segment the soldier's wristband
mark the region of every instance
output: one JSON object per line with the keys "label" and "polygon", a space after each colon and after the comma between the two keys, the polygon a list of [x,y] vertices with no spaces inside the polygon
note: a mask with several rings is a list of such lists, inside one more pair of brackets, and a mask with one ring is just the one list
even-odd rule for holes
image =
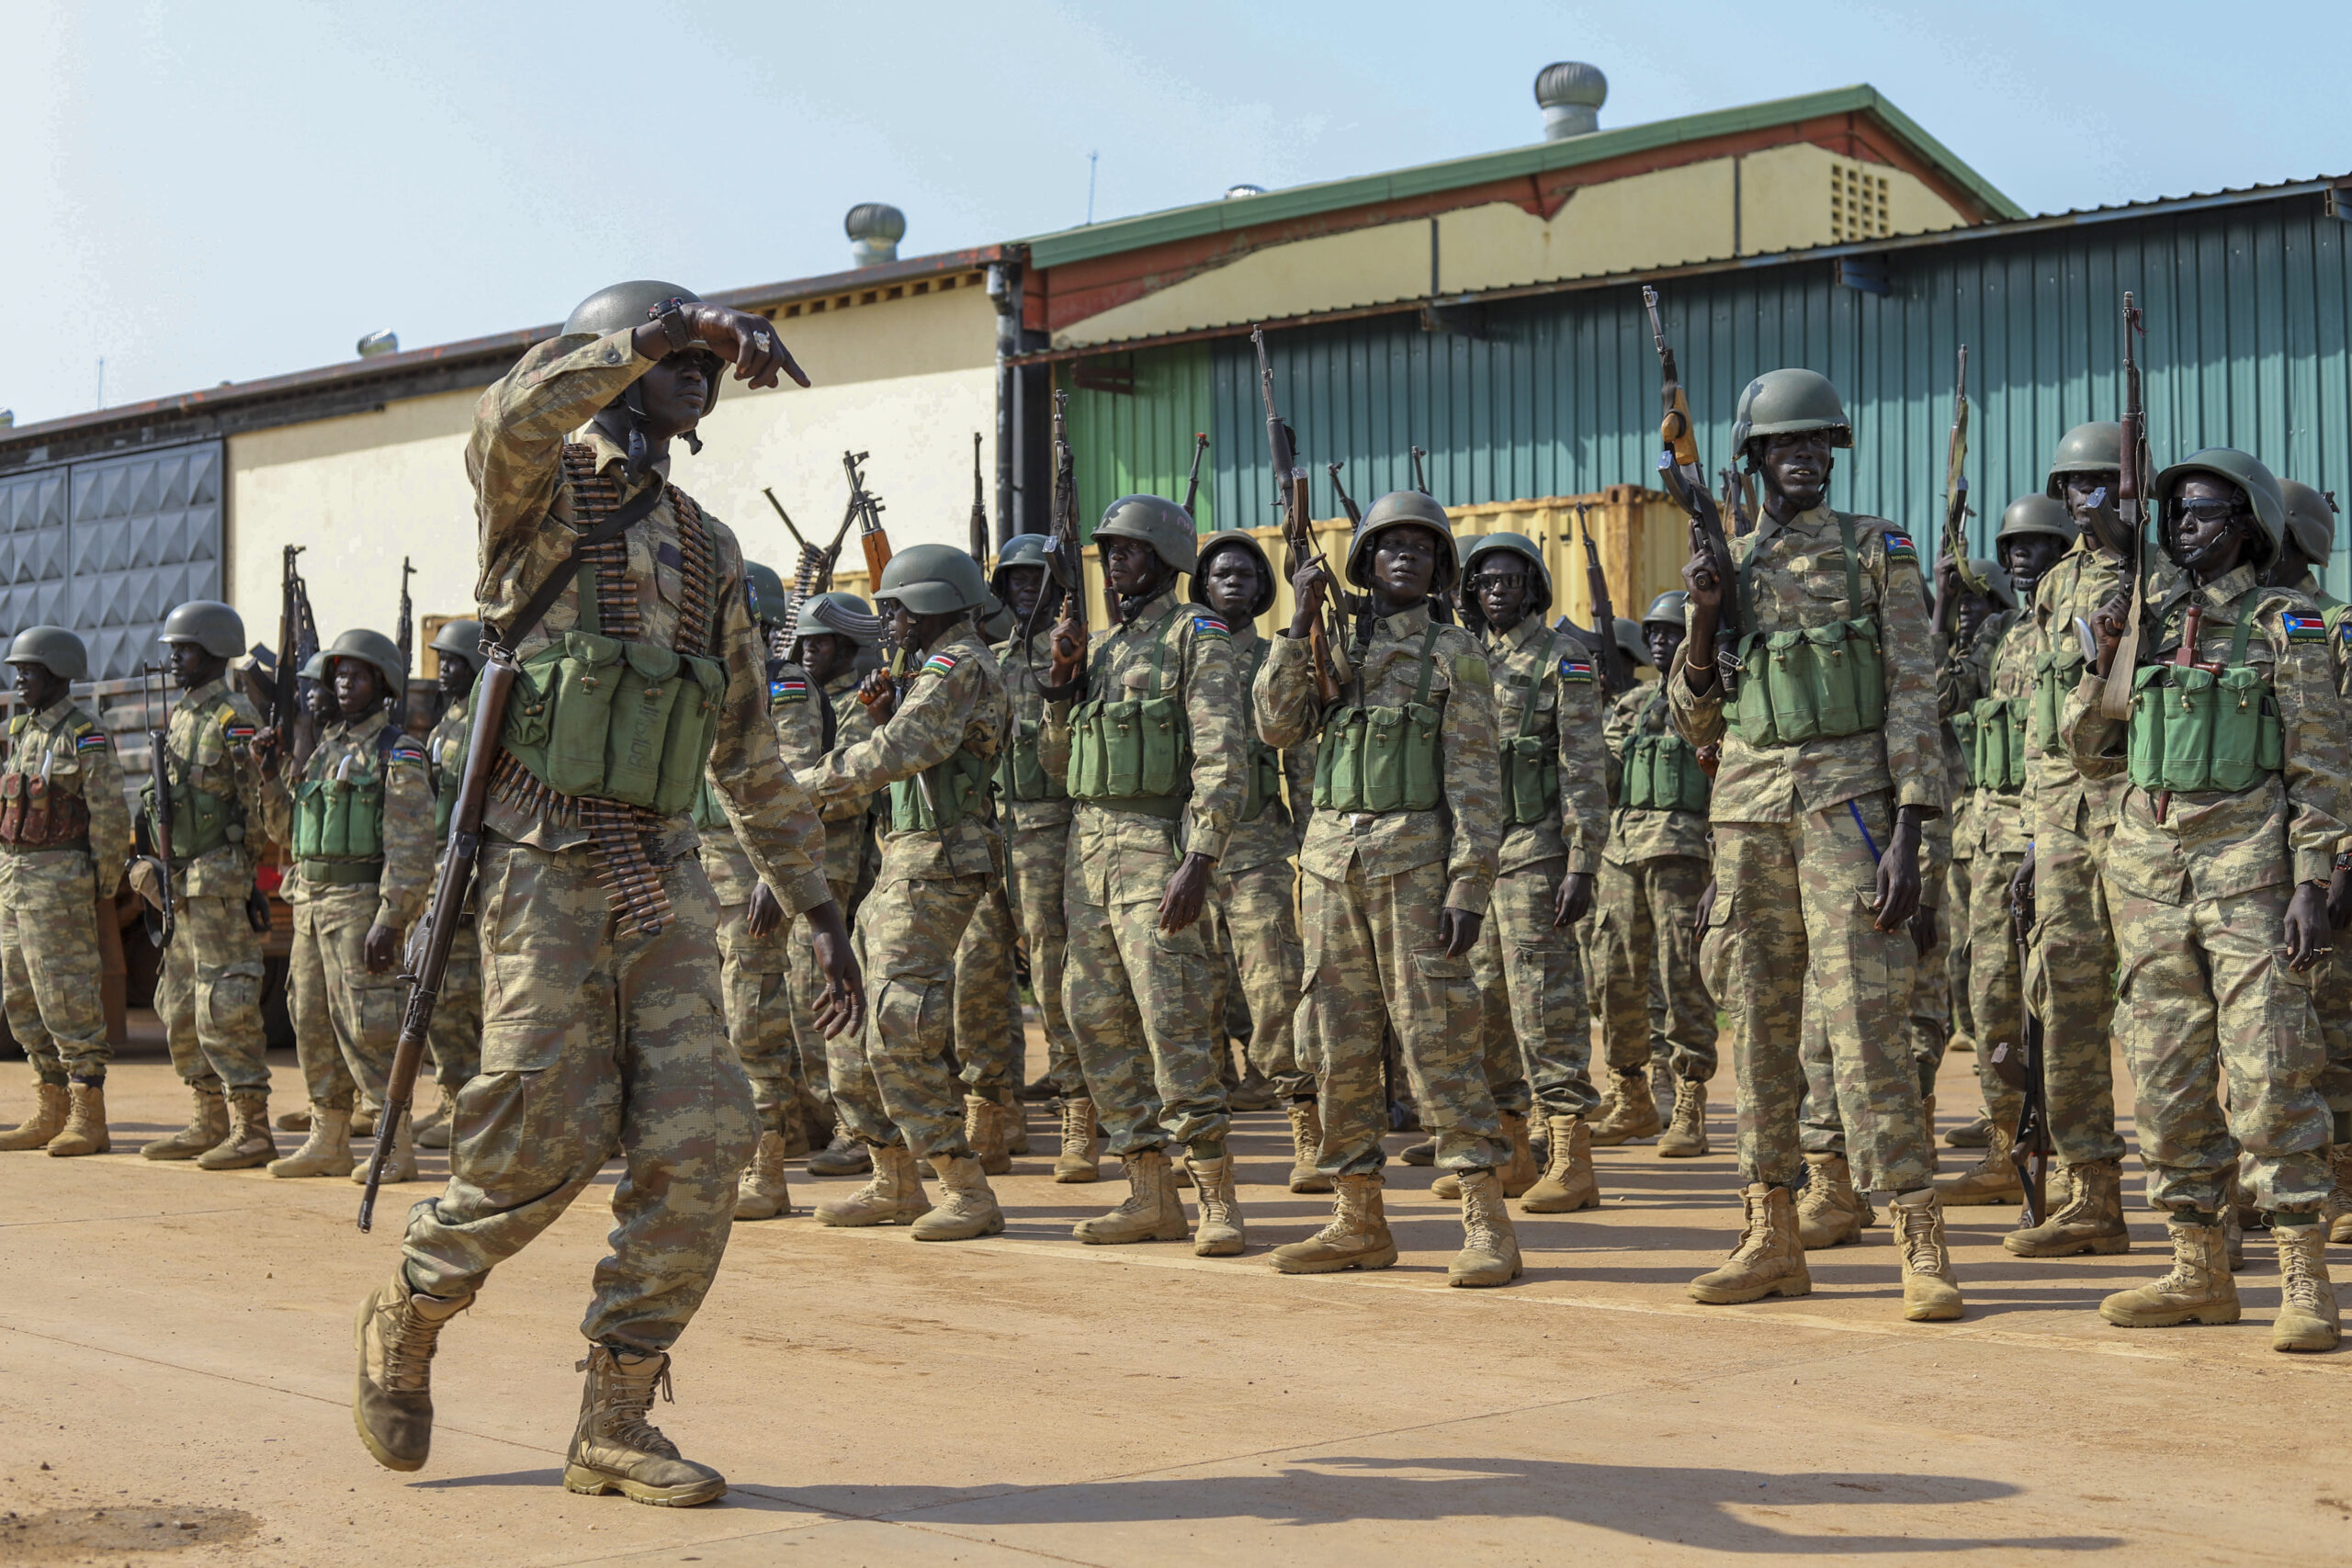
{"label": "soldier's wristband", "polygon": [[673,298],[654,308],[653,319],[662,329],[671,352],[675,353],[684,350],[694,341],[693,331],[684,310],[684,300],[681,298]]}

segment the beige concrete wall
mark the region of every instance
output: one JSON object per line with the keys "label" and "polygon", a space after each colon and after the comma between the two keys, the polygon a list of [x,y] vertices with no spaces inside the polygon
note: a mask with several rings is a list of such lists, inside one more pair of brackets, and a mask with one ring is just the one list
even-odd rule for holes
{"label": "beige concrete wall", "polygon": [[1731,160],[1724,159],[1678,167],[1579,189],[1548,222],[1510,203],[1496,203],[1446,214],[1441,218],[1441,293],[1457,293],[1729,257],[1733,253]]}
{"label": "beige concrete wall", "polygon": [[1743,253],[1756,254],[1829,243],[1854,235],[1834,235],[1831,220],[1834,170],[1865,175],[1885,183],[1887,212],[1883,233],[1894,235],[1933,231],[1962,226],[1968,220],[1917,177],[1890,166],[1844,158],[1807,142],[1747,155],[1742,161]]}
{"label": "beige concrete wall", "polygon": [[[770,485],[804,530],[838,526],[847,491],[839,459],[844,447],[871,452],[868,481],[884,499],[894,544],[966,541],[971,490],[971,434],[982,432],[991,505],[994,467],[993,308],[978,287],[779,321],[778,327],[814,385],[754,394],[730,385],[703,426],[704,453],[676,452],[673,478],[741,536],[748,551],[790,575],[794,547],[760,491]],[[476,567],[471,492],[462,465],[477,390],[399,400],[378,412],[232,436],[229,446],[229,592],[255,639],[276,640],[282,546],[307,545],[300,561],[323,636],[361,624],[391,632],[403,553],[419,568],[411,588],[418,615],[469,614]]]}

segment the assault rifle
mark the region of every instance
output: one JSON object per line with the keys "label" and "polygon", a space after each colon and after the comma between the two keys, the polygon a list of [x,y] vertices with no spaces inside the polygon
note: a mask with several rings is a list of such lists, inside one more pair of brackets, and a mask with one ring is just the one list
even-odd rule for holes
{"label": "assault rifle", "polygon": [[1188,515],[1195,515],[1195,508],[1200,484],[1200,468],[1202,459],[1208,448],[1210,437],[1204,433],[1196,433],[1194,449],[1193,454],[1185,495],[1182,506]]}
{"label": "assault rifle", "polygon": [[[158,950],[167,949],[175,936],[176,910],[172,878],[174,853],[171,830],[173,810],[167,740],[169,700],[164,695],[166,667],[159,663],[142,664],[142,694],[147,699],[152,807],[149,823],[152,848],[159,863],[160,897],[141,919],[152,945]],[[156,688],[151,695],[143,687],[144,680],[153,679]]]}
{"label": "assault rifle", "polygon": [[1343,463],[1330,460],[1326,466],[1330,477],[1337,500],[1350,521],[1351,527],[1361,527],[1363,513],[1357,503],[1348,493],[1340,478]]}
{"label": "assault rifle", "polygon": [[1426,479],[1423,461],[1427,455],[1426,450],[1415,446],[1408,446],[1409,455],[1414,488],[1421,493],[1434,497]]}
{"label": "assault rifle", "polygon": [[409,705],[409,672],[413,667],[413,615],[409,582],[415,571],[409,557],[403,556],[401,586],[397,613],[395,639],[401,660],[401,689],[391,696],[391,722],[395,728],[405,728]]}
{"label": "assault rifle", "polygon": [[1666,339],[1656,290],[1645,285],[1642,293],[1661,368],[1661,451],[1657,464],[1669,495],[1691,520],[1693,543],[1708,554],[1722,596],[1716,615],[1715,644],[1717,676],[1726,701],[1736,694],[1740,670],[1739,644],[1746,629],[1739,604],[1733,558],[1714,501],[1706,487],[1687,396],[1679,378],[1675,355]]}
{"label": "assault rifle", "polygon": [[[2143,333],[2143,314],[2130,290],[2123,294],[2122,377],[2124,387],[2117,513],[2131,536],[2132,598],[2129,617],[2109,666],[2100,709],[2109,719],[2128,719],[2133,698],[2133,678],[2145,615],[2145,553],[2147,489],[2151,479],[2143,386],[2133,340]],[[2193,632],[2183,637],[2193,660]]]}
{"label": "assault rifle", "polygon": [[[2044,1034],[2041,1021],[2035,1016],[2021,987],[2019,1043],[2002,1042],[1995,1046],[1988,1060],[2000,1080],[2021,1094],[2022,1102],[2011,1155],[2025,1196],[2019,1218],[2020,1229],[2041,1224],[2048,1218],[2046,1173],[2054,1146],[2049,1122],[2045,1078]],[[2030,884],[2011,904],[2011,933],[2020,974],[2026,972],[2027,935],[2034,918]]]}
{"label": "assault rifle", "polygon": [[[861,525],[861,548],[869,569],[869,593],[878,586],[880,573],[875,563],[877,553],[883,565],[887,565],[891,553],[887,534],[879,521],[880,501],[866,492],[858,468],[869,455],[844,453],[844,466],[851,482],[841,529],[821,555],[821,566],[815,585],[820,592],[830,585],[842,545],[852,524]],[[837,602],[828,601],[818,604],[812,613],[817,621],[836,632],[867,643],[884,640],[887,623],[878,615],[861,613]],[[878,542],[865,539],[866,531],[879,536]]]}
{"label": "assault rifle", "polygon": [[975,561],[986,571],[989,551],[989,527],[984,498],[982,468],[982,434],[977,432],[973,434],[973,501],[969,519],[969,550]]}
{"label": "assault rifle", "polygon": [[[1959,346],[1953,420],[1950,428],[1944,506],[1943,552],[1952,562],[1960,587],[1969,593],[1988,595],[1991,586],[1972,564],[1966,521],[1972,511],[1964,468],[1969,445],[1970,407],[1966,391],[1968,346]],[[1953,594],[1950,604],[1938,603],[1937,618],[1948,637],[1953,634],[1957,624],[1958,594]]]}
{"label": "assault rifle", "polygon": [[1720,514],[1731,520],[1735,534],[1744,536],[1755,527],[1757,507],[1750,479],[1740,476],[1731,465],[1719,469],[1720,495]]}
{"label": "assault rifle", "polygon": [[1308,649],[1311,672],[1318,702],[1328,706],[1340,699],[1349,673],[1339,619],[1339,586],[1314,541],[1306,470],[1297,462],[1292,431],[1276,409],[1272,369],[1266,353],[1262,327],[1252,325],[1251,339],[1256,351],[1272,469],[1283,516],[1283,533],[1293,576],[1303,564],[1313,563],[1320,570],[1329,587],[1323,608],[1308,632]]}
{"label": "assault rifle", "polygon": [[299,674],[319,649],[318,636],[304,581],[295,561],[306,547],[289,544],[283,547],[281,583],[281,615],[277,655],[277,671],[267,724],[277,737],[277,755],[288,758],[310,749],[297,744],[297,726],[307,728],[311,721],[308,683]]}
{"label": "assault rifle", "polygon": [[1589,526],[1587,503],[1578,502],[1573,507],[1585,555],[1589,593],[1597,634],[1596,664],[1600,672],[1604,693],[1623,692],[1632,684],[1632,673],[1623,667],[1624,654],[1616,642],[1614,612],[1603,567]]}

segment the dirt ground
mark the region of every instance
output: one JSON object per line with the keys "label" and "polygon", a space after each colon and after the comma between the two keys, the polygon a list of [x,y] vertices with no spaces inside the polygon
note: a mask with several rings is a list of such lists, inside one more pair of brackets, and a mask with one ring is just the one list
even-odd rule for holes
{"label": "dirt ground", "polygon": [[[1951,1227],[1969,1315],[1957,1325],[1903,1324],[1888,1233],[1814,1258],[1811,1298],[1724,1309],[1690,1304],[1681,1285],[1721,1257],[1737,1226],[1728,1105],[1714,1107],[1713,1156],[1661,1162],[1648,1143],[1598,1152],[1606,1203],[1597,1213],[1521,1220],[1528,1278],[1508,1291],[1449,1291],[1442,1271],[1459,1232],[1423,1170],[1391,1164],[1388,1209],[1405,1257],[1382,1274],[1283,1279],[1263,1254],[1320,1224],[1327,1201],[1288,1194],[1285,1123],[1272,1111],[1237,1120],[1250,1254],[1203,1260],[1180,1245],[1086,1248],[1068,1230],[1125,1189],[1052,1185],[1050,1122],[1032,1107],[1033,1154],[996,1183],[1011,1220],[1003,1237],[947,1247],[913,1244],[903,1230],[825,1231],[804,1212],[831,1184],[794,1176],[798,1216],[738,1227],[724,1271],[679,1354],[665,1429],[734,1483],[724,1504],[676,1512],[566,1495],[557,1480],[579,1395],[577,1324],[605,1224],[594,1194],[505,1269],[443,1339],[432,1462],[407,1477],[371,1463],[349,1420],[353,1309],[396,1257],[402,1207],[433,1187],[396,1189],[372,1236],[354,1230],[355,1187],[141,1161],[137,1146],[185,1120],[183,1091],[149,1054],[119,1065],[111,1083],[116,1153],[75,1161],[0,1156],[0,1563],[947,1564],[1697,1562],[1836,1556],[1985,1564],[2060,1556],[2145,1563],[2338,1561],[2352,1543],[2352,1480],[2335,1417],[2352,1390],[2352,1355],[2290,1359],[2267,1349],[2277,1267],[2263,1237],[2251,1237],[2241,1326],[2127,1333],[2096,1318],[2101,1293],[2161,1270],[2161,1228],[2132,1193],[2133,1254],[2032,1263],[1998,1249],[2009,1210],[1954,1210]],[[1970,1057],[1948,1062],[1940,1096],[1948,1126],[1974,1103]],[[13,1064],[0,1084],[11,1122],[28,1092]]]}

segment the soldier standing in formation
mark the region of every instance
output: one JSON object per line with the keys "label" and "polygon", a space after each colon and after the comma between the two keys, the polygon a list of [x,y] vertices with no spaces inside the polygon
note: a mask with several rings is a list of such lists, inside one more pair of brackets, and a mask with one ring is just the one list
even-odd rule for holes
{"label": "soldier standing in formation", "polygon": [[[1654,986],[1663,994],[1665,1033],[1675,1086],[1672,1121],[1657,1146],[1663,1157],[1690,1157],[1707,1154],[1706,1087],[1717,1068],[1715,1006],[1699,969],[1695,924],[1699,900],[1713,876],[1708,823],[1709,781],[1697,752],[1672,725],[1664,677],[1657,683],[1634,685],[1613,701],[1603,733],[1615,806],[1603,852],[1593,938],[1594,964],[1603,1000],[1603,1032],[1611,1083],[1604,1112],[1591,1129],[1591,1142],[1606,1146],[1661,1133],[1661,1120],[1645,1074],[1652,1058],[1651,996]],[[1686,592],[1675,590],[1656,598],[1640,624],[1649,659],[1659,671],[1668,671],[1685,637]]]}
{"label": "soldier standing in formation", "polygon": [[422,1467],[431,1438],[430,1364],[443,1326],[472,1300],[494,1269],[554,1222],[616,1154],[627,1168],[613,1194],[615,1225],[582,1332],[589,1343],[582,1405],[562,1472],[567,1489],[673,1506],[711,1501],[727,1490],[718,1472],[686,1460],[650,1419],[677,1339],[701,1303],[726,1249],[742,1168],[757,1140],[752,1091],[721,1027],[716,904],[697,858],[690,808],[707,770],[755,868],[785,906],[816,926],[828,1023],[854,1027],[863,1015],[859,972],[820,863],[821,827],[780,759],[766,712],[765,653],[748,613],[741,553],[731,533],[667,480],[669,446],[707,413],[727,365],[755,388],[798,373],[768,321],[647,280],[600,290],[481,397],[467,454],[477,498],[481,617],[519,661],[484,818],[479,919],[485,963],[481,1074],[459,1093],[447,1189],[411,1210],[401,1265],[361,1306],[355,1420],[373,1457],[398,1471]]}
{"label": "soldier standing in formation", "polygon": [[[1689,1288],[1702,1303],[1736,1303],[1811,1291],[1789,1189],[1798,1173],[1803,976],[1816,971],[1845,1132],[1864,1189],[1892,1190],[1906,1318],[1944,1320],[1961,1314],[1924,1139],[1918,1078],[1906,1044],[1907,999],[1918,960],[1909,926],[1919,901],[1921,829],[1944,798],[1930,643],[1916,547],[1887,521],[1838,512],[1826,502],[1834,448],[1851,445],[1851,431],[1835,388],[1815,372],[1784,368],[1756,378],[1742,393],[1733,434],[1744,466],[1762,479],[1763,513],[1755,531],[1734,542],[1735,581],[1722,582],[1707,551],[1696,551],[1683,572],[1691,611],[1690,635],[1667,682],[1678,728],[1693,746],[1723,746],[1711,801],[1718,884],[1703,952],[1711,992],[1729,1009],[1739,1085],[1746,1227],[1729,1260]],[[1717,669],[1717,615],[1726,594],[1736,592],[1748,634],[1731,652],[1743,669],[1734,705]],[[1788,657],[1766,679],[1774,642]]]}
{"label": "soldier standing in formation", "polygon": [[1449,1266],[1450,1284],[1503,1286],[1523,1271],[1498,1170],[1511,1156],[1484,1070],[1471,953],[1480,937],[1501,839],[1500,764],[1486,652],[1469,632],[1432,619],[1430,596],[1460,577],[1453,536],[1442,508],[1420,491],[1385,496],[1369,510],[1351,542],[1345,574],[1370,595],[1339,705],[1321,706],[1308,637],[1331,581],[1319,560],[1302,563],[1293,581],[1297,609],[1254,684],[1260,737],[1280,748],[1317,740],[1316,807],[1302,847],[1304,989],[1295,1030],[1295,1047],[1321,1071],[1324,1172],[1337,1181],[1334,1218],[1315,1236],[1275,1249],[1272,1263],[1286,1274],[1389,1267],[1398,1255],[1383,1211],[1384,1037],[1393,1027],[1425,1122],[1435,1133],[1437,1164],[1460,1180],[1465,1245]]}
{"label": "soldier standing in formation", "polygon": [[[1572,930],[1589,913],[1608,824],[1602,728],[1605,693],[1589,649],[1544,620],[1554,594],[1540,549],[1522,535],[1498,532],[1476,540],[1464,561],[1466,619],[1483,634],[1500,760],[1500,838],[1497,874],[1472,961],[1480,993],[1484,1066],[1510,1157],[1497,1176],[1506,1197],[1521,1197],[1527,1213],[1569,1213],[1600,1204],[1587,1122],[1600,1099],[1590,1077],[1590,1026],[1582,953]],[[1529,1111],[1544,1115],[1548,1156],[1540,1173],[1529,1146]],[[1461,1197],[1461,1177],[1450,1170],[1436,1179],[1433,1196]]]}
{"label": "soldier standing in formation", "polygon": [[[2243,452],[2208,448],[2164,470],[2153,486],[2163,550],[2179,572],[2149,604],[2154,646],[2135,671],[2111,669],[2131,604],[2120,585],[2092,619],[2098,660],[2064,703],[2060,736],[2085,775],[2122,780],[2105,874],[2119,949],[2120,993],[2151,1204],[2166,1214],[2174,1267],[2155,1282],[2109,1296],[2099,1309],[2109,1323],[2137,1327],[2236,1322],[2241,1313],[2221,1224],[2242,1149],[2254,1206],[2267,1217],[2278,1251],[2281,1299],[2271,1344],[2278,1351],[2326,1351],[2338,1344],[2338,1310],[2324,1259],[2330,1115],[2316,1088],[2326,1056],[2312,1001],[2314,965],[2328,950],[2327,888],[2338,846],[2352,825],[2352,752],[2321,607],[2294,589],[2264,585],[2285,538],[2285,501],[2270,470]],[[2107,682],[2132,682],[2128,725],[2102,710]]]}
{"label": "soldier standing in formation", "polygon": [[[254,707],[227,679],[229,660],[245,650],[243,624],[233,608],[217,601],[191,601],[170,611],[161,633],[182,698],[173,708],[165,740],[176,936],[165,950],[155,998],[175,1070],[191,1089],[194,1104],[188,1127],[143,1146],[144,1158],[194,1161],[204,1169],[243,1168],[266,1164],[277,1154],[267,1120],[268,1075],[259,1003],[264,970],[260,939],[246,914],[255,870],[246,831],[262,818],[268,782],[256,743],[263,728]],[[157,809],[151,787],[143,809],[152,823]]]}
{"label": "soldier standing in formation", "polygon": [[[477,919],[469,903],[452,947],[428,1034],[440,1103],[435,1112],[416,1123],[414,1136],[418,1148],[448,1148],[458,1091],[479,1072],[481,1023],[481,956]],[[435,860],[446,850],[472,724],[474,685],[481,668],[481,622],[459,617],[443,624],[430,644],[438,659],[437,682],[446,706],[425,742],[427,782],[434,799]]]}
{"label": "soldier standing in formation", "polygon": [[[336,639],[322,657],[335,714],[308,755],[281,760],[295,781],[264,795],[269,835],[292,854],[295,927],[289,973],[298,1055],[309,1094],[311,1129],[300,1150],[269,1165],[271,1175],[285,1178],[344,1175],[365,1180],[366,1165],[354,1165],[349,1141],[355,1108],[379,1118],[407,994],[399,974],[402,934],[423,910],[434,875],[433,811],[424,744],[390,723],[387,699],[406,676],[398,645],[379,632],[353,629]],[[394,1139],[385,1180],[408,1181],[417,1177],[412,1128],[405,1120],[397,1127],[376,1126],[376,1136]]]}
{"label": "soldier standing in formation", "polygon": [[19,711],[9,721],[6,770],[0,773],[0,976],[9,1032],[25,1051],[36,1079],[36,1107],[21,1124],[0,1135],[0,1150],[44,1149],[57,1157],[109,1152],[104,1089],[110,1053],[104,1013],[99,919],[113,918],[112,898],[131,847],[131,831],[112,739],[87,710],[72,700],[70,684],[87,674],[87,650],[79,637],[66,628],[40,626],[19,632],[7,651]]}

